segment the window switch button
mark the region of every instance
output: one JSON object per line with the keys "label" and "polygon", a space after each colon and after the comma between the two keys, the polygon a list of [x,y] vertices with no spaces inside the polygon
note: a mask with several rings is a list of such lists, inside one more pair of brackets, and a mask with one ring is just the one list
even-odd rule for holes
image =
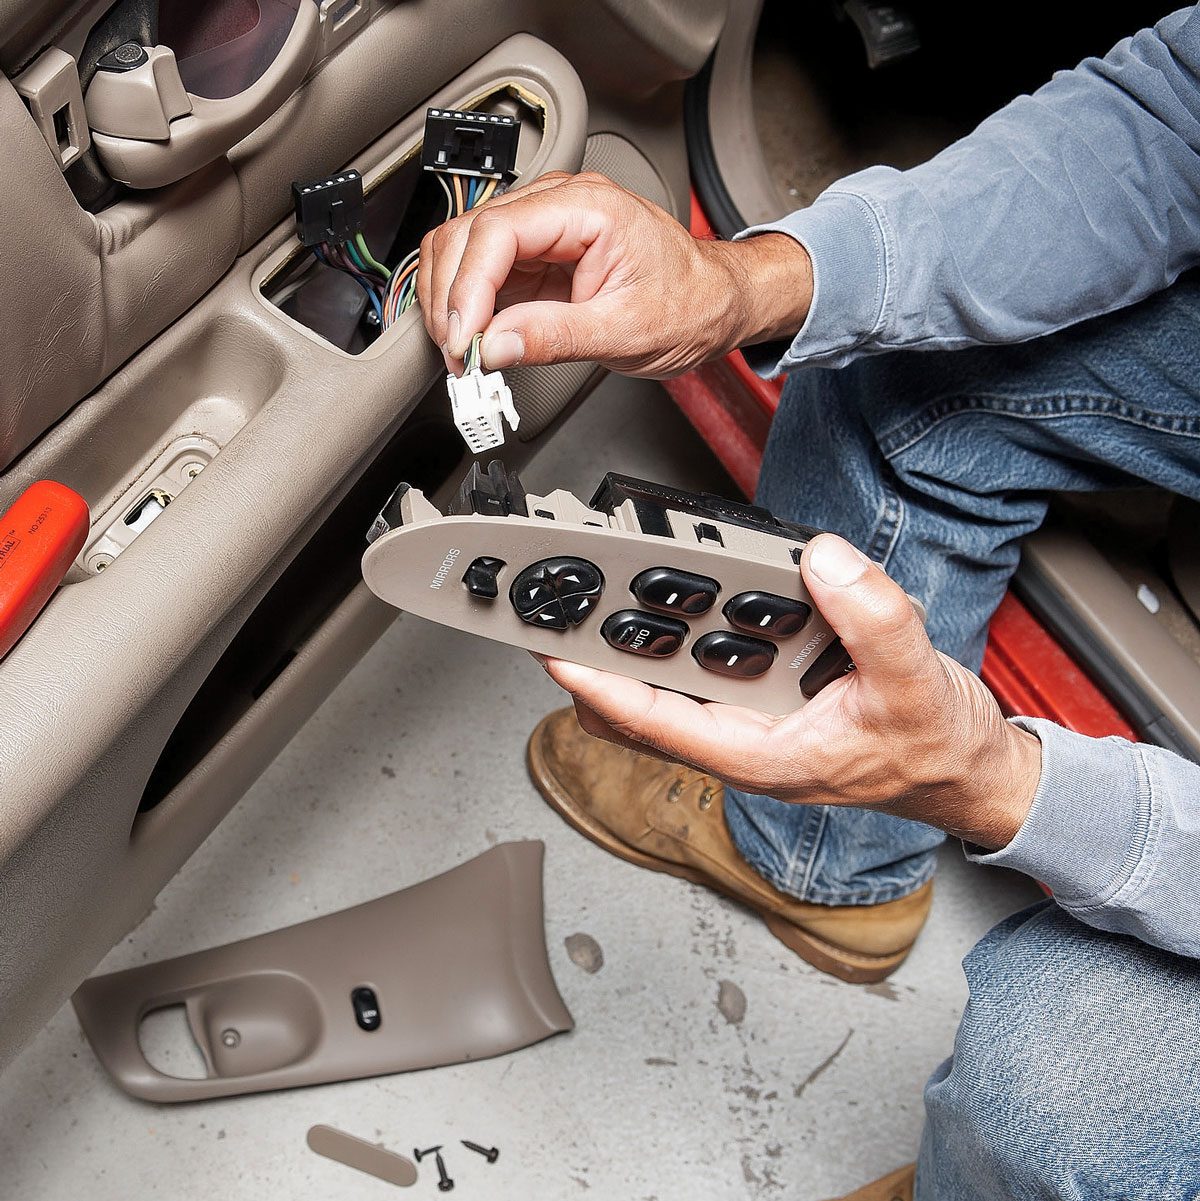
{"label": "window switch button", "polygon": [[757,678],[769,670],[775,660],[776,648],[771,643],[731,632],[717,631],[706,634],[697,640],[692,652],[698,663],[707,670],[723,676],[746,679]]}
{"label": "window switch button", "polygon": [[779,638],[789,637],[802,629],[811,614],[810,606],[798,600],[766,592],[751,591],[739,594],[728,601],[723,610],[725,616],[731,625],[745,632]]}

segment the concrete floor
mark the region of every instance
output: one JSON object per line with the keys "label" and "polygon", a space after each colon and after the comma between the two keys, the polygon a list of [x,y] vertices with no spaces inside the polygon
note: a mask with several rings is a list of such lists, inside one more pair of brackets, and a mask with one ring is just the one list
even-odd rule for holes
{"label": "concrete floor", "polygon": [[[104,962],[111,970],[201,949],[354,904],[429,877],[506,839],[539,838],[546,842],[547,937],[554,972],[578,1026],[574,1032],[502,1059],[414,1074],[198,1105],[158,1107],[131,1100],[108,1083],[65,1007],[0,1080],[0,1200],[19,1201],[261,1201],[265,1198],[383,1199],[392,1187],[315,1156],[304,1145],[308,1126],[327,1122],[401,1151],[470,1137],[503,1149],[497,1165],[449,1148],[459,1197],[532,1201],[690,1201],[834,1197],[914,1157],[921,1126],[921,1084],[947,1053],[967,993],[958,961],[989,925],[1038,896],[1028,880],[966,865],[956,844],[946,849],[930,924],[908,962],[888,982],[868,988],[845,985],[811,969],[776,942],[754,916],[707,892],[624,864],[573,833],[540,799],[524,773],[523,748],[528,730],[563,697],[524,654],[403,617],[328,701],[160,897],[156,909]],[[566,486],[586,496],[607,468],[690,486],[726,487],[710,455],[656,386],[610,381],[525,474],[534,491]],[[588,973],[568,956],[567,938],[588,934],[602,949],[603,966]],[[423,1172],[411,1196],[437,1196],[433,1172]]]}

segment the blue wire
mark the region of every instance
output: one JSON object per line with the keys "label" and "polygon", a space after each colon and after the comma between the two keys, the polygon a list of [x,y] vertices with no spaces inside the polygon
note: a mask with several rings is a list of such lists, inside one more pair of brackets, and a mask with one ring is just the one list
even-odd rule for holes
{"label": "blue wire", "polygon": [[380,300],[374,289],[364,280],[356,276],[351,275],[350,278],[354,279],[367,295],[372,304],[379,319],[381,326],[383,321],[383,312]]}
{"label": "blue wire", "polygon": [[467,202],[467,207],[470,208],[474,205],[477,192],[478,179],[472,178],[469,184]]}
{"label": "blue wire", "polygon": [[[383,322],[383,310],[379,297],[367,281],[349,272],[343,270],[343,274],[354,280],[363,290],[367,295],[379,319],[381,326]],[[312,247],[312,253],[326,266],[334,267],[319,247]]]}

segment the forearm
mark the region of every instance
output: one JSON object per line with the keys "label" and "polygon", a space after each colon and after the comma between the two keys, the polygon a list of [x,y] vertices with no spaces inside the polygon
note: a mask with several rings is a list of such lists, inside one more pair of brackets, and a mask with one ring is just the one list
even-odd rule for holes
{"label": "forearm", "polygon": [[993,853],[970,853],[975,861],[1015,868],[1046,883],[1062,907],[1093,927],[1125,934],[1186,957],[1200,956],[1200,766],[1162,749],[1117,738],[1089,739],[1045,721],[1018,718],[1018,724],[1036,733],[1042,742],[1042,776],[1028,817],[1006,847]]}
{"label": "forearm", "polygon": [[1200,14],[1187,9],[1120,44],[1103,60],[1091,59],[1010,105],[928,163],[905,172],[877,166],[836,183],[810,208],[747,233],[786,232],[805,247],[812,260],[814,293],[810,312],[793,343],[754,354],[758,367],[786,369],[806,362],[836,367],[864,353],[1024,341],[1134,302],[1166,286],[1200,255]]}

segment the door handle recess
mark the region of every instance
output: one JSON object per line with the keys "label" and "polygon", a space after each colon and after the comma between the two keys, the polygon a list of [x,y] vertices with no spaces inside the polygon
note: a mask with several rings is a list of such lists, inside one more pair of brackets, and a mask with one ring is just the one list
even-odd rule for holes
{"label": "door handle recess", "polygon": [[311,0],[300,0],[293,25],[275,59],[259,78],[245,90],[227,98],[213,99],[195,95],[185,89],[173,51],[164,45],[150,48],[140,66],[118,71],[98,70],[88,88],[84,101],[93,142],[104,167],[114,179],[136,189],[156,188],[175,182],[220,157],[277,111],[302,83],[316,57],[321,38],[318,8]]}

